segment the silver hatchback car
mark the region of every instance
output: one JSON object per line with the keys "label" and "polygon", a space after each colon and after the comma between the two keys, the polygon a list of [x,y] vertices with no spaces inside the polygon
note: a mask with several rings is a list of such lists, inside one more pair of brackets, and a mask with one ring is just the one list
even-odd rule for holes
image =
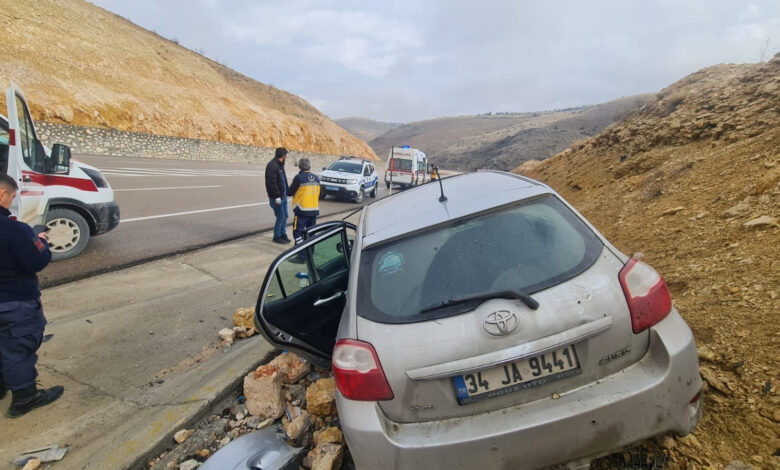
{"label": "silver hatchback car", "polygon": [[321,366],[331,367],[338,387],[337,406],[345,437],[358,469],[525,469],[564,463],[577,466],[641,440],[668,432],[686,436],[700,420],[702,386],[693,334],[673,306],[664,279],[649,266],[618,251],[551,188],[533,180],[503,172],[477,172],[443,179],[443,199],[439,184],[429,184],[391,196],[363,208],[358,225],[335,221],[313,228],[308,241],[278,256],[267,273],[258,299],[256,324],[267,339],[280,347],[296,351]]}

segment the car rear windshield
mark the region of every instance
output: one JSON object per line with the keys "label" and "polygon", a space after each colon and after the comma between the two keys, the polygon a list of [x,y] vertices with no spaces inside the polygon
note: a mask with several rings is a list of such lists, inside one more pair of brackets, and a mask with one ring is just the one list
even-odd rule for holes
{"label": "car rear windshield", "polygon": [[603,244],[587,226],[555,196],[545,196],[518,205],[437,227],[432,230],[365,250],[361,255],[358,285],[358,314],[371,320],[384,323],[410,323],[459,314],[477,307],[475,303],[430,309],[457,299],[494,292],[510,291],[532,294],[570,279],[584,271],[594,263],[603,249]]}
{"label": "car rear windshield", "polygon": [[412,170],[412,161],[410,160],[397,158],[393,158],[391,162],[391,169],[396,170]]}
{"label": "car rear windshield", "polygon": [[338,171],[356,174],[360,174],[362,171],[362,165],[358,164],[342,162],[336,162],[331,165],[328,169],[334,171]]}

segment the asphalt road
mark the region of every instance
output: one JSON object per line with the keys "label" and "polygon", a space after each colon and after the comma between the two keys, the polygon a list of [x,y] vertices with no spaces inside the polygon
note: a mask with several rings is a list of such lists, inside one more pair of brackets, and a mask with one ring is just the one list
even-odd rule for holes
{"label": "asphalt road", "polygon": [[[39,276],[43,287],[48,287],[170,255],[272,229],[275,219],[264,188],[264,165],[251,164],[139,158],[74,155],[75,159],[101,169],[115,192],[115,198],[120,207],[122,222],[112,231],[93,238],[83,253],[72,259],[50,264]],[[320,213],[326,215],[357,209],[361,206],[351,202],[328,199],[320,202]],[[287,164],[288,178],[292,178],[298,170],[291,164]],[[388,191],[380,184],[377,199],[387,196]],[[376,199],[366,198],[365,204]],[[293,231],[288,226],[288,237]],[[288,222],[292,224],[292,213]]]}

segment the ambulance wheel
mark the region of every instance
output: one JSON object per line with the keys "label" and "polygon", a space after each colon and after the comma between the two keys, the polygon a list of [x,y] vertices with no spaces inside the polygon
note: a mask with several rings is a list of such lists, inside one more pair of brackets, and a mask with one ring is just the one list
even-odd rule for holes
{"label": "ambulance wheel", "polygon": [[355,197],[354,198],[354,202],[359,204],[363,202],[365,198],[365,191],[363,187],[360,187]]}
{"label": "ambulance wheel", "polygon": [[46,221],[46,232],[49,238],[49,247],[52,254],[52,261],[56,261],[68,259],[76,256],[82,252],[89,242],[90,236],[90,229],[85,219],[78,213],[69,209],[61,208],[53,208],[48,213]]}
{"label": "ambulance wheel", "polygon": [[377,185],[374,185],[374,186],[369,194],[371,198],[376,198],[377,194]]}

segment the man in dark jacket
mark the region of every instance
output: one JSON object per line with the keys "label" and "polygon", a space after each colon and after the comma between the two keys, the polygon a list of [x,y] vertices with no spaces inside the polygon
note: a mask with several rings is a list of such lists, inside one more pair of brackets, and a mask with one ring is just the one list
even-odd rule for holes
{"label": "man in dark jacket", "polygon": [[14,179],[4,173],[0,176],[0,399],[5,395],[8,388],[12,391],[12,401],[6,415],[11,418],[19,417],[38,407],[51,403],[60,397],[64,390],[61,385],[46,389],[38,389],[36,384],[37,372],[36,367],[37,357],[36,353],[41,343],[46,321],[41,307],[39,286],[36,273],[42,270],[49,262],[51,257],[45,233],[36,235],[28,225],[10,218],[10,208],[18,188]]}
{"label": "man in dark jacket", "polygon": [[270,205],[274,212],[276,218],[273,241],[281,244],[285,244],[291,241],[286,234],[286,224],[288,215],[287,198],[288,185],[284,165],[288,151],[284,147],[276,148],[274,159],[267,164],[265,171],[265,183]]}

